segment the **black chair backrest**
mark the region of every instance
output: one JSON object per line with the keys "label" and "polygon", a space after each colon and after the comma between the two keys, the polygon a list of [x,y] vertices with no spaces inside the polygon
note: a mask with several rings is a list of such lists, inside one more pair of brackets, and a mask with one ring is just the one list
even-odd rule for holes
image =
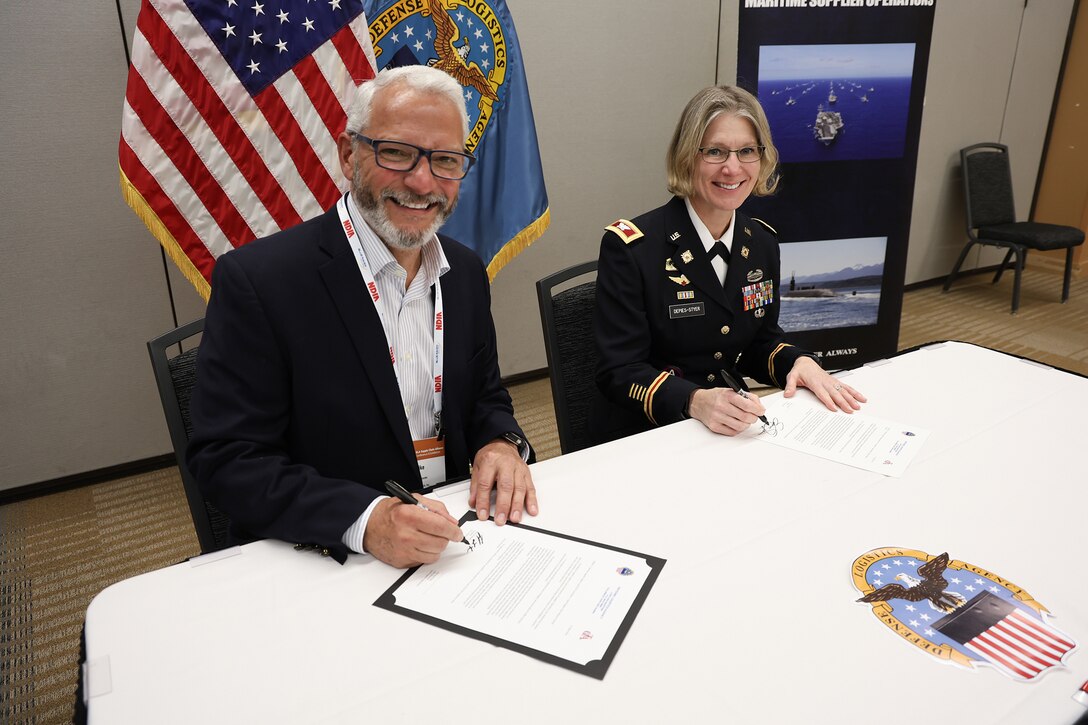
{"label": "black chair backrest", "polygon": [[597,264],[595,260],[573,266],[537,281],[537,291],[548,362],[560,444],[563,454],[589,447],[588,414],[596,388],[594,380],[597,356],[592,322],[595,304],[596,280],[581,283],[553,295],[553,289],[575,278],[596,272]]}
{"label": "black chair backrest", "polygon": [[960,151],[965,193],[967,226],[969,231],[977,228],[1016,222],[1013,197],[1011,173],[1007,146],[996,143],[979,143],[965,148]]}
{"label": "black chair backrest", "polygon": [[203,332],[204,320],[198,319],[154,339],[147,343],[155,378],[188,503],[202,553],[208,553],[228,546],[229,519],[204,499],[186,464],[185,452],[192,430],[190,415],[190,399],[195,382],[198,346],[192,346],[171,358],[170,349]]}

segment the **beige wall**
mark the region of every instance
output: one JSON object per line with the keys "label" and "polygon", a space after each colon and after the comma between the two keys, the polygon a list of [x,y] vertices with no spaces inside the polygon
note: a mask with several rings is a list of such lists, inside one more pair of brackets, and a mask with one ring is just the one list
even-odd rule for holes
{"label": "beige wall", "polygon": [[[0,94],[6,107],[0,117],[3,232],[0,277],[0,443],[0,490],[164,454],[171,450],[145,350],[146,340],[174,326],[159,248],[119,197],[116,152],[126,71],[116,8],[111,0],[86,0],[76,12],[40,12],[39,4],[25,0],[0,3]],[[677,0],[666,6],[656,1],[510,0],[528,71],[553,222],[545,236],[505,268],[493,286],[503,374],[517,374],[546,366],[533,283],[550,272],[595,257],[603,226],[618,217],[640,213],[664,201],[663,151],[681,106],[695,90],[716,80],[735,80],[738,0]],[[959,147],[981,140],[999,140],[1012,146],[1018,206],[1029,210],[1072,1],[938,0],[922,133],[907,274],[907,283],[946,275],[963,241],[955,159]],[[173,269],[170,275],[180,323],[202,315],[202,302]],[[139,0],[121,0],[127,33],[134,27]]]}
{"label": "beige wall", "polygon": [[670,5],[669,18],[684,18],[683,23],[661,22],[659,1],[585,3],[581,0],[551,0],[539,3],[514,0],[510,4],[525,59],[551,211],[552,224],[543,237],[504,268],[493,284],[493,312],[498,326],[502,372],[507,375],[546,367],[535,289],[536,280],[571,265],[596,258],[605,226],[620,217],[632,217],[667,201],[664,176],[664,150],[682,105],[699,89],[714,82],[718,37],[718,4],[701,0],[683,0]]}
{"label": "beige wall", "polygon": [[[1024,4],[1021,0],[973,0],[969,2],[937,2],[921,136],[906,274],[906,283],[933,279],[948,274],[965,242],[961,176],[959,168],[959,148],[982,141],[998,141],[1009,146],[1014,179],[1014,195],[1019,219],[1028,218],[1074,0],[1051,0]],[[1000,263],[1001,252],[989,248],[972,252],[963,268],[967,269]]]}
{"label": "beige wall", "polygon": [[0,8],[0,98],[4,98],[0,122],[0,216],[3,220],[0,275],[0,488],[51,479],[163,453],[169,448],[143,342],[171,324],[160,256],[118,194],[117,150],[121,104],[127,71],[113,2],[96,0],[69,6],[54,3],[47,13],[39,2],[4,2]]}

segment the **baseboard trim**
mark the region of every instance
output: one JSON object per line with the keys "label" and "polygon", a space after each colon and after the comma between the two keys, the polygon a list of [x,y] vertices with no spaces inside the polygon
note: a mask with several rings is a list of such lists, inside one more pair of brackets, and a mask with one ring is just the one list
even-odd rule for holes
{"label": "baseboard trim", "polygon": [[501,382],[504,387],[508,387],[512,385],[530,382],[549,377],[549,371],[547,367],[537,369],[515,374],[501,379]]}
{"label": "baseboard trim", "polygon": [[[947,275],[943,275],[932,279],[911,283],[904,286],[904,292],[908,292],[944,284],[947,279]],[[976,268],[969,270],[962,270],[957,273],[957,279],[982,274],[994,274],[1000,265],[995,264],[989,266]],[[1010,268],[1007,273],[1013,273]]]}
{"label": "baseboard trim", "polygon": [[[1060,261],[1056,258],[1049,258],[1043,254],[1038,254],[1033,256],[1029,255],[1029,259],[1025,266],[1025,270],[1033,267],[1037,271],[1059,274],[1064,273],[1064,256]],[[939,277],[904,285],[904,293],[944,284],[947,278],[947,274]],[[995,264],[968,270],[961,270],[957,275],[957,279],[974,275],[984,274],[991,275],[996,273],[1000,265]],[[1072,277],[1078,280],[1081,271],[1078,264],[1074,263]],[[1006,274],[1013,275],[1014,271],[1011,265],[1006,270]]]}
{"label": "baseboard trim", "polygon": [[[1031,256],[1031,262],[1036,265],[1039,270],[1063,276],[1065,268],[1065,250],[1054,250],[1054,252],[1040,252]],[[1082,279],[1085,272],[1083,261],[1077,258],[1075,253],[1071,271],[1071,279],[1076,280]]]}
{"label": "baseboard trim", "polygon": [[147,473],[176,465],[176,458],[173,453],[169,453],[50,480],[16,487],[0,491],[0,506],[50,494],[61,492],[120,478]]}

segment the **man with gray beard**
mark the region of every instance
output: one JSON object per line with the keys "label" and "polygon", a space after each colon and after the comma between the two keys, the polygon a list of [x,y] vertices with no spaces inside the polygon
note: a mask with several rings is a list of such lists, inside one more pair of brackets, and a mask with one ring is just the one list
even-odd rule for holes
{"label": "man with gray beard", "polygon": [[239,542],[269,537],[316,546],[342,563],[350,552],[367,553],[396,567],[434,562],[449,543],[462,541],[462,531],[440,502],[424,498],[425,509],[383,495],[385,481],[393,480],[414,491],[471,473],[470,505],[481,519],[492,515],[499,526],[537,513],[537,499],[528,466],[531,450],[513,416],[510,398],[501,385],[486,270],[476,253],[436,232],[456,205],[459,186],[475,159],[463,149],[468,122],[459,84],[440,70],[417,66],[384,71],[360,87],[338,141],[338,161],[352,189],[326,214],[221,256],[214,270],[192,404],[193,433],[186,459],[206,498],[232,519],[231,535]]}

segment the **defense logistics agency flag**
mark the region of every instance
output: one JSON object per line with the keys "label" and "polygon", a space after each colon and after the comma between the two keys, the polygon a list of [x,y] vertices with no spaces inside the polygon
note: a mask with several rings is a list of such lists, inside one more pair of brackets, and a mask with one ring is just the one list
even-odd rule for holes
{"label": "defense logistics agency flag", "polygon": [[461,185],[458,207],[441,231],[476,250],[486,263],[492,280],[502,267],[546,230],[550,217],[531,106],[516,32],[504,0],[366,0],[364,7],[370,22],[370,37],[379,68],[419,64],[433,65],[447,72],[463,85],[470,126],[466,147],[479,159]]}
{"label": "defense logistics agency flag", "polygon": [[138,19],[123,113],[119,158],[123,195],[205,299],[215,258],[226,251],[319,214],[336,202],[343,178],[336,157],[336,136],[344,129],[349,95],[357,82],[374,77],[374,58],[361,0],[323,0],[316,2],[281,0],[144,0]]}

